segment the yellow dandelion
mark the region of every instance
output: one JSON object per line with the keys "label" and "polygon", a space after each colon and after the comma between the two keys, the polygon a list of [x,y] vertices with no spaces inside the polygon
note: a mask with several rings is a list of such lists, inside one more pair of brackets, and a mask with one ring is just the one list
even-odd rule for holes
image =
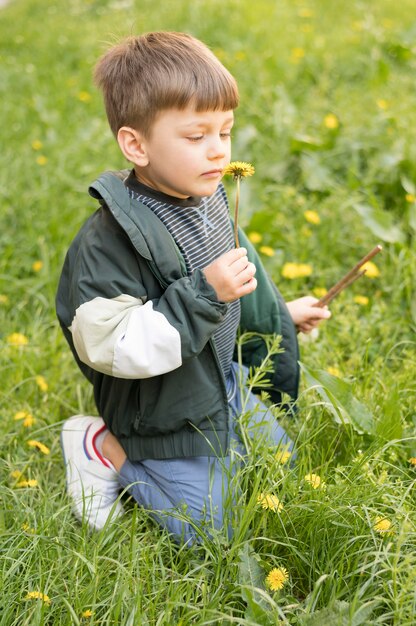
{"label": "yellow dandelion", "polygon": [[45,455],[49,455],[50,453],[50,449],[44,444],[36,440],[30,440],[27,442],[29,447],[36,448]]}
{"label": "yellow dandelion", "polygon": [[331,130],[336,130],[339,126],[339,121],[336,115],[332,113],[328,113],[324,118],[323,122],[326,128],[327,128]]}
{"label": "yellow dandelion", "polygon": [[377,99],[376,102],[377,106],[382,110],[386,110],[389,108],[389,104],[387,100],[383,99]]}
{"label": "yellow dandelion", "polygon": [[339,368],[335,366],[328,366],[326,369],[326,370],[330,375],[338,377],[341,377],[341,372]]}
{"label": "yellow dandelion", "polygon": [[33,150],[37,151],[41,149],[43,146],[42,142],[39,140],[34,140],[31,145]]}
{"label": "yellow dandelion", "polygon": [[35,378],[35,381],[39,388],[42,392],[46,392],[48,389],[48,384],[43,376],[39,375],[38,374]]}
{"label": "yellow dandelion", "polygon": [[353,299],[355,303],[360,305],[364,306],[368,305],[369,301],[369,298],[366,296],[358,294],[359,295],[355,295]]}
{"label": "yellow dandelion", "polygon": [[29,487],[30,488],[38,487],[38,481],[35,479],[31,479],[27,480],[20,480],[16,485],[16,487],[21,488]]}
{"label": "yellow dandelion", "polygon": [[311,275],[313,270],[311,265],[307,264],[289,262],[284,264],[283,268],[281,273],[284,278],[291,279],[306,277]]}
{"label": "yellow dandelion", "polygon": [[364,23],[360,21],[356,21],[352,22],[351,26],[354,31],[358,31],[359,32],[363,30],[364,28]]}
{"label": "yellow dandelion", "polygon": [[325,488],[325,483],[324,483],[319,475],[312,473],[305,475],[304,480],[314,489],[316,489],[321,488],[321,489]]}
{"label": "yellow dandelion", "polygon": [[416,466],[416,457],[412,457],[408,459],[408,461],[412,466]]}
{"label": "yellow dandelion", "polygon": [[305,56],[305,50],[300,47],[296,47],[291,50],[291,54],[290,59],[292,63],[299,63]]}
{"label": "yellow dandelion", "polygon": [[245,178],[253,175],[255,171],[254,167],[250,163],[238,161],[234,161],[229,163],[223,170],[223,175],[232,175],[234,180],[236,183],[236,193],[234,217],[234,234],[235,244],[237,248],[239,247],[238,226],[239,199],[240,197],[240,182],[242,178]]}
{"label": "yellow dandelion", "polygon": [[288,580],[289,577],[286,568],[282,567],[278,567],[280,568],[275,568],[270,571],[266,578],[266,583],[269,588],[273,591],[277,591],[282,589]]}
{"label": "yellow dandelion", "polygon": [[30,526],[28,523],[23,523],[21,527],[21,530],[28,533],[32,534],[35,533],[35,529],[31,527]]}
{"label": "yellow dandelion", "polygon": [[10,474],[10,476],[16,480],[18,480],[22,478],[23,474],[20,470],[13,470]]}
{"label": "yellow dandelion", "polygon": [[286,450],[280,450],[275,454],[275,459],[279,464],[284,465],[285,465],[290,458],[292,454],[290,451]]}
{"label": "yellow dandelion", "polygon": [[271,510],[275,512],[279,512],[283,509],[283,505],[275,494],[267,494],[261,493],[257,498],[257,502],[261,505],[262,509]]}
{"label": "yellow dandelion", "polygon": [[0,294],[0,304],[6,305],[9,304],[9,298],[8,296],[4,294]]}
{"label": "yellow dandelion", "polygon": [[32,426],[35,422],[36,421],[32,414],[28,412],[23,410],[24,411],[18,411],[14,416],[14,420],[18,421],[22,420],[22,422],[23,426],[28,428]]}
{"label": "yellow dandelion", "polygon": [[87,103],[91,101],[92,97],[90,93],[86,91],[80,91],[78,94],[78,99],[82,102]]}
{"label": "yellow dandelion", "polygon": [[416,196],[414,194],[408,193],[405,196],[406,201],[410,203],[412,203],[416,201]]}
{"label": "yellow dandelion", "polygon": [[272,257],[276,254],[275,253],[274,249],[269,246],[264,245],[259,248],[260,253],[261,253],[266,256],[271,257]]}
{"label": "yellow dandelion", "polygon": [[9,345],[17,347],[26,346],[29,342],[28,338],[23,334],[21,333],[16,332],[11,334],[6,337],[6,341]]}
{"label": "yellow dandelion", "polygon": [[262,236],[260,233],[253,231],[247,234],[250,241],[254,244],[257,244],[261,242],[263,237]]}
{"label": "yellow dandelion", "polygon": [[86,609],[88,610],[83,611],[81,615],[82,618],[89,618],[93,616],[93,611],[89,610],[91,609]]}
{"label": "yellow dandelion", "polygon": [[365,270],[365,275],[369,278],[375,278],[379,276],[380,272],[376,264],[371,261],[368,261],[361,266],[361,270]]}
{"label": "yellow dandelion", "polygon": [[44,155],[39,155],[36,159],[36,163],[40,166],[45,166],[48,161],[47,157]]}
{"label": "yellow dandelion", "polygon": [[32,266],[32,270],[35,272],[39,272],[43,267],[43,262],[40,260],[36,260],[38,261],[33,262]]}
{"label": "yellow dandelion", "polygon": [[237,51],[234,56],[235,60],[239,61],[243,61],[247,59],[247,55],[246,51],[242,50],[238,51]]}
{"label": "yellow dandelion", "polygon": [[375,522],[373,526],[373,529],[380,534],[388,535],[392,534],[392,522],[388,519],[383,517],[377,516]]}
{"label": "yellow dandelion", "polygon": [[305,7],[301,7],[297,12],[299,17],[306,18],[311,18],[313,15],[313,11],[310,9]]}
{"label": "yellow dandelion", "polygon": [[308,210],[304,211],[304,216],[307,222],[311,223],[312,224],[317,225],[321,223],[321,220],[319,215],[316,211],[312,210]]}
{"label": "yellow dandelion", "polygon": [[314,287],[312,291],[314,295],[318,298],[322,298],[327,293],[327,289],[324,287]]}
{"label": "yellow dandelion", "polygon": [[37,599],[41,600],[46,604],[50,605],[51,603],[51,599],[45,594],[41,592],[37,591],[31,591],[29,592],[28,592],[25,598],[27,600]]}

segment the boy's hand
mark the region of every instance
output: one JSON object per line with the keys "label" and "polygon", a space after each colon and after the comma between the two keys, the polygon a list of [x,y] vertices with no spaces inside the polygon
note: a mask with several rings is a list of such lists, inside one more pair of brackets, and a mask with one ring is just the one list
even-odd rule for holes
{"label": "boy's hand", "polygon": [[319,300],[311,296],[306,296],[286,303],[293,321],[299,332],[307,333],[314,329],[323,319],[327,319],[331,317],[331,314],[327,307],[321,308],[315,307],[312,305]]}
{"label": "boy's hand", "polygon": [[257,285],[257,281],[254,277],[256,270],[255,265],[248,261],[247,252],[245,248],[236,248],[224,254],[203,269],[203,271],[208,282],[215,290],[219,301],[224,302],[230,302],[235,300],[254,291]]}

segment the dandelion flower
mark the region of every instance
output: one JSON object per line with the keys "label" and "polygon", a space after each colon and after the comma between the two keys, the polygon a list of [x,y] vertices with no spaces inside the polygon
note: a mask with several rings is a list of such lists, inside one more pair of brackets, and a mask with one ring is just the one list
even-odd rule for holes
{"label": "dandelion flower", "polygon": [[255,170],[253,166],[250,163],[238,161],[234,161],[229,163],[223,170],[223,175],[231,175],[236,183],[236,197],[235,201],[234,224],[234,236],[236,247],[239,248],[238,227],[238,213],[239,209],[240,187],[240,182],[242,178],[250,177],[254,174]]}
{"label": "dandelion flower", "polygon": [[369,299],[367,296],[361,295],[355,295],[353,299],[355,303],[360,305],[364,306],[368,305],[369,301]]}
{"label": "dandelion flower", "polygon": [[313,15],[313,11],[310,9],[305,7],[298,9],[298,16],[302,18],[311,18]]}
{"label": "dandelion flower", "polygon": [[8,296],[4,294],[0,294],[0,304],[6,305],[9,304],[9,298]]}
{"label": "dandelion flower", "polygon": [[38,487],[38,481],[35,479],[31,479],[27,480],[20,480],[16,485],[16,487],[21,488],[29,487],[30,488]]}
{"label": "dandelion flower", "polygon": [[93,613],[94,612],[89,609],[83,611],[81,615],[82,618],[88,618],[92,617]]}
{"label": "dandelion flower", "polygon": [[304,212],[304,216],[307,222],[308,222],[315,225],[319,225],[321,222],[320,216],[319,215],[316,211],[312,210],[307,210]]}
{"label": "dandelion flower", "polygon": [[331,375],[337,377],[341,377],[341,372],[339,368],[335,366],[328,366],[326,369],[327,372]]}
{"label": "dandelion flower", "polygon": [[269,246],[264,246],[266,245],[259,247],[259,251],[264,255],[269,257],[273,257],[275,254],[275,253],[274,249]]}
{"label": "dandelion flower", "polygon": [[266,494],[262,493],[257,497],[257,501],[263,509],[267,510],[271,510],[275,512],[279,512],[283,509],[283,505],[275,494]]}
{"label": "dandelion flower", "polygon": [[370,278],[375,278],[379,276],[380,272],[376,264],[371,261],[368,261],[361,266],[361,270],[365,270],[365,276],[369,277]]}
{"label": "dandelion flower", "polygon": [[29,592],[28,592],[25,599],[28,600],[35,599],[39,599],[46,604],[50,605],[51,603],[51,599],[45,594],[41,592],[37,591],[31,591]]}
{"label": "dandelion flower", "polygon": [[39,272],[43,267],[43,262],[40,260],[36,260],[38,261],[33,262],[32,266],[32,270],[35,272]]}
{"label": "dandelion flower", "polygon": [[380,534],[383,534],[388,535],[392,534],[392,523],[389,519],[382,517],[378,516],[373,526],[373,529]]}
{"label": "dandelion flower", "polygon": [[312,273],[312,267],[308,264],[307,264],[289,262],[284,264],[283,268],[281,273],[283,277],[289,279],[293,279],[310,276]]}
{"label": "dandelion flower", "polygon": [[20,480],[18,479],[22,478],[23,474],[20,470],[13,470],[10,474],[12,478],[16,479],[14,480]]}
{"label": "dandelion flower", "polygon": [[260,233],[253,231],[247,234],[250,241],[254,244],[257,244],[261,242],[262,240],[262,236]]}
{"label": "dandelion flower", "polygon": [[312,290],[314,295],[318,298],[320,298],[327,294],[327,289],[324,287],[316,287]]}
{"label": "dandelion flower", "polygon": [[86,91],[80,91],[78,94],[78,99],[82,102],[86,103],[90,102],[92,98],[90,93]]}
{"label": "dandelion flower", "polygon": [[389,108],[389,104],[387,100],[383,99],[377,99],[376,102],[377,106],[382,110],[386,110]]}
{"label": "dandelion flower", "polygon": [[305,475],[304,479],[313,489],[317,489],[319,488],[323,489],[325,487],[325,483],[324,483],[319,475],[312,473]]}
{"label": "dandelion flower", "polygon": [[301,59],[305,58],[305,50],[300,47],[296,47],[291,50],[291,54],[290,59],[292,63],[299,63]]}
{"label": "dandelion flower", "polygon": [[18,421],[22,420],[23,426],[28,428],[32,426],[35,422],[35,419],[32,414],[26,411],[18,411],[14,416],[14,420]]}
{"label": "dandelion flower", "polygon": [[6,340],[8,344],[14,346],[19,347],[27,345],[29,342],[28,338],[23,334],[19,333],[16,332],[11,334],[6,337]]}
{"label": "dandelion flower", "polygon": [[28,442],[28,446],[34,448],[36,448],[45,455],[49,455],[50,454],[50,450],[47,446],[40,442],[36,440],[29,440]]}
{"label": "dandelion flower", "polygon": [[40,166],[45,166],[48,161],[47,157],[44,155],[39,155],[36,159],[36,163]]}
{"label": "dandelion flower", "polygon": [[408,193],[405,196],[406,201],[410,203],[416,202],[416,196],[414,194]]}
{"label": "dandelion flower", "polygon": [[35,377],[36,384],[37,384],[39,388],[42,392],[46,392],[48,389],[48,384],[43,376],[39,375]]}
{"label": "dandelion flower", "polygon": [[282,589],[288,580],[288,573],[285,567],[278,567],[280,568],[275,568],[270,571],[266,578],[266,583],[269,588],[273,591],[277,591]]}
{"label": "dandelion flower", "polygon": [[331,130],[336,130],[339,126],[339,121],[336,115],[331,113],[328,113],[324,118],[323,122],[325,126],[325,127]]}
{"label": "dandelion flower", "polygon": [[21,529],[23,531],[28,533],[33,534],[35,533],[35,529],[31,527],[30,526],[27,522],[26,522],[22,524]]}
{"label": "dandelion flower", "polygon": [[42,142],[39,140],[34,140],[31,145],[33,150],[37,151],[41,149],[43,146]]}
{"label": "dandelion flower", "polygon": [[408,461],[412,466],[416,466],[416,457],[412,457],[408,459]]}
{"label": "dandelion flower", "polygon": [[292,454],[290,451],[286,450],[280,450],[275,454],[275,459],[279,464],[284,465],[285,465],[290,458]]}

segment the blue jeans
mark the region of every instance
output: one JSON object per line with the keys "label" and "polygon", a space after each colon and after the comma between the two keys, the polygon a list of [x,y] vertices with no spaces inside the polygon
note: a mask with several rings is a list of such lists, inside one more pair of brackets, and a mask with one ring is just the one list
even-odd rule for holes
{"label": "blue jeans", "polygon": [[[119,473],[119,484],[130,493],[140,506],[151,511],[154,518],[173,535],[177,541],[192,543],[205,532],[209,535],[213,528],[217,530],[223,529],[231,537],[231,528],[226,518],[226,508],[232,506],[229,484],[236,467],[235,462],[231,463],[231,455],[222,458],[212,457],[201,457],[178,458],[158,460],[148,459],[137,462],[125,461]],[[269,446],[279,446],[292,451],[293,443],[265,405],[253,394],[241,393],[238,383],[239,368],[234,362],[228,385],[228,392],[230,420],[230,444],[243,458],[245,453],[244,445],[236,432],[236,421],[243,411],[249,415],[248,430],[249,435],[254,437],[263,436]],[[247,372],[244,367],[243,378],[247,378]]]}

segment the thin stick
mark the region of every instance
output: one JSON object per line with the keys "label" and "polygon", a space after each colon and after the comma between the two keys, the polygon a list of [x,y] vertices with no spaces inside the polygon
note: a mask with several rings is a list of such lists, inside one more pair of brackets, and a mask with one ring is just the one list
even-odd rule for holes
{"label": "thin stick", "polygon": [[366,255],[346,274],[316,303],[313,306],[321,308],[325,306],[337,295],[344,289],[365,273],[365,270],[359,271],[362,266],[382,250],[382,245],[378,245]]}
{"label": "thin stick", "polygon": [[240,247],[239,243],[238,230],[238,215],[239,207],[240,185],[240,177],[237,177],[236,182],[236,199],[235,203],[234,224],[234,235],[236,248]]}

